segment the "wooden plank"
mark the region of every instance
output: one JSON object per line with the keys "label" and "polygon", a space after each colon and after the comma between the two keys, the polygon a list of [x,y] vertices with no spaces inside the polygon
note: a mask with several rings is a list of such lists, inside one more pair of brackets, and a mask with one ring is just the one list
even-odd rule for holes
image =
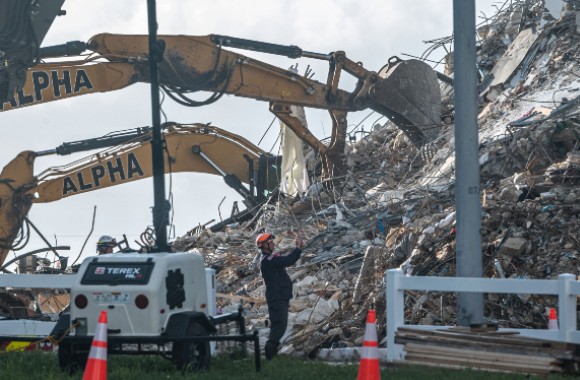
{"label": "wooden plank", "polygon": [[523,345],[527,347],[534,346],[542,347],[546,346],[547,341],[532,341],[522,340],[521,337],[513,338],[512,336],[484,335],[480,333],[476,334],[466,334],[454,332],[436,331],[429,331],[428,333],[413,331],[405,331],[401,332],[397,331],[397,335],[404,336],[414,336],[428,338],[438,337],[441,338],[447,338],[472,342],[477,341],[477,342],[498,343],[504,344]]}
{"label": "wooden plank", "polygon": [[517,346],[503,345],[495,343],[461,341],[438,337],[432,337],[428,339],[416,339],[416,337],[402,338],[404,337],[396,337],[395,342],[399,344],[421,343],[426,345],[448,347],[452,347],[460,349],[478,349],[482,351],[486,351],[512,353],[523,353],[535,355],[540,355],[558,357],[564,359],[572,359],[574,355],[570,352],[562,351],[551,349],[533,347]]}
{"label": "wooden plank", "polygon": [[544,365],[545,364],[561,364],[557,359],[550,357],[534,356],[518,354],[497,353],[482,351],[458,349],[453,348],[441,347],[426,346],[418,344],[408,344],[404,346],[406,352],[411,352],[441,355],[448,355],[454,357],[459,357],[472,358],[486,360],[492,360],[500,362],[520,362],[525,364],[531,362]]}
{"label": "wooden plank", "polygon": [[[519,358],[502,358],[501,355],[491,356],[482,356],[475,353],[470,354],[465,352],[464,355],[455,356],[455,358],[465,360],[469,360],[484,361],[496,363],[505,363],[527,365],[532,362],[538,365],[543,366],[550,366],[554,365],[558,366],[560,364],[556,361],[550,360],[530,360],[535,358],[529,358],[525,359]],[[426,355],[440,357],[452,357],[442,353],[427,352],[421,351],[411,350],[409,351],[405,351],[409,354]]]}
{"label": "wooden plank", "polygon": [[471,333],[475,335],[482,334],[487,335],[510,336],[519,335],[519,332],[515,331],[500,331],[478,332],[474,332],[469,330],[471,329],[464,327],[451,327],[447,329],[425,330],[407,327],[399,327],[397,331],[409,332],[414,333],[424,333],[428,335],[433,335],[438,332],[444,331],[448,331],[466,333],[466,334]]}
{"label": "wooden plank", "polygon": [[536,363],[532,361],[524,362],[520,362],[498,361],[494,359],[488,360],[482,358],[472,357],[453,357],[443,354],[439,355],[431,353],[423,353],[407,352],[405,356],[405,360],[415,358],[429,359],[440,362],[468,365],[491,365],[497,368],[518,368],[527,369],[542,370],[547,368],[561,372],[562,368],[560,366],[549,363]]}
{"label": "wooden plank", "polygon": [[409,354],[408,359],[406,356],[405,360],[413,360],[417,359],[439,363],[454,364],[475,367],[490,367],[500,369],[519,370],[519,371],[523,370],[527,371],[531,370],[536,371],[554,371],[561,372],[560,368],[556,366],[548,366],[517,363],[501,363],[490,361],[472,359],[460,358],[462,357],[453,358],[442,356],[435,356],[419,354]]}
{"label": "wooden plank", "polygon": [[465,355],[476,355],[480,357],[493,358],[500,357],[509,360],[521,360],[528,363],[530,360],[539,361],[547,361],[551,362],[559,360],[552,357],[527,355],[523,354],[515,354],[499,352],[493,352],[477,350],[470,350],[436,346],[429,346],[418,344],[405,344],[405,350],[410,350],[420,352],[446,353],[450,355],[464,356]]}
{"label": "wooden plank", "polygon": [[473,332],[464,327],[453,327],[453,328],[442,330],[423,330],[408,328],[398,328],[397,333],[400,331],[402,332],[427,336],[443,336],[466,340],[473,340],[493,342],[498,342],[505,344],[525,345],[528,346],[533,345],[541,347],[559,345],[561,342],[558,342],[523,336],[516,332]]}
{"label": "wooden plank", "polygon": [[[395,365],[403,367],[407,366],[408,367],[419,365],[420,366],[434,367],[441,368],[446,368],[460,370],[468,370],[474,368],[468,366],[456,364],[443,363],[429,362],[425,362],[418,359],[413,359],[408,361],[396,363]],[[503,369],[491,368],[480,368],[488,372],[499,373],[513,373],[518,371],[511,371]],[[549,375],[544,373],[540,373],[540,375]]]}
{"label": "wooden plank", "polygon": [[437,336],[451,337],[453,338],[472,341],[475,340],[479,342],[500,343],[503,345],[508,344],[539,347],[549,347],[551,342],[547,341],[532,338],[517,336],[519,337],[501,336],[493,336],[481,334],[469,334],[469,335],[451,331],[434,331],[434,335]]}
{"label": "wooden plank", "polygon": [[471,331],[466,327],[453,327],[446,330],[437,330],[450,333],[456,333],[466,337],[468,339],[472,339],[473,335],[487,336],[489,337],[498,336],[502,343],[508,341],[508,342],[521,343],[528,346],[534,344],[543,347],[548,347],[560,350],[568,350],[575,351],[574,345],[570,343],[554,341],[526,336],[522,336],[517,332],[490,332],[480,333]]}
{"label": "wooden plank", "polygon": [[410,355],[405,360],[406,363],[413,363],[430,366],[455,366],[461,368],[469,368],[487,370],[506,372],[513,372],[543,375],[547,375],[553,372],[561,372],[561,368],[545,367],[537,367],[530,365],[525,366],[509,365],[503,365],[489,362],[471,363],[450,358],[415,355]]}
{"label": "wooden plank", "polygon": [[529,346],[520,344],[516,345],[505,344],[501,340],[497,342],[491,341],[482,341],[474,339],[467,339],[464,337],[459,339],[453,336],[429,335],[402,332],[396,334],[395,342],[399,344],[417,343],[421,342],[430,345],[443,345],[448,347],[463,348],[476,348],[480,350],[493,351],[498,351],[510,353],[524,353],[538,355],[557,357],[563,359],[572,360],[576,358],[573,350],[564,350],[552,347],[539,347],[536,345]]}

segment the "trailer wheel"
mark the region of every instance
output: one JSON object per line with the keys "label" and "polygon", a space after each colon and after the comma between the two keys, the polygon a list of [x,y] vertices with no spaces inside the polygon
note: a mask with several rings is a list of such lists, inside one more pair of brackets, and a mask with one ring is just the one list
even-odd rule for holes
{"label": "trailer wheel", "polygon": [[61,342],[58,346],[58,363],[61,370],[69,372],[71,374],[73,374],[85,367],[88,357],[86,353],[79,352],[74,349],[72,344],[68,343]]}
{"label": "trailer wheel", "polygon": [[[209,342],[173,342],[173,360],[178,370],[196,372],[207,370],[209,367],[211,357],[210,346]],[[191,321],[186,332],[186,337],[205,336],[209,334],[202,325],[196,322]]]}

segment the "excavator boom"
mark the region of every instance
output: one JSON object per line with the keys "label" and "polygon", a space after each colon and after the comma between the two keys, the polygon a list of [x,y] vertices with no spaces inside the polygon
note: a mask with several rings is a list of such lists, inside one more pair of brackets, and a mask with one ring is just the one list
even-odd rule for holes
{"label": "excavator boom", "polygon": [[[106,137],[61,145],[56,149],[40,152],[24,151],[4,167],[0,175],[0,267],[4,261],[15,240],[32,204],[50,202],[75,195],[152,177],[151,140],[151,131],[141,128],[131,134],[126,133],[109,136],[113,142],[123,140],[120,144],[67,165],[52,167],[37,175],[33,174],[34,158],[51,153],[66,154],[105,145]],[[192,125],[166,124],[163,128],[166,145],[165,154],[165,173],[189,172],[213,174],[222,176],[226,182],[242,195],[247,206],[252,207],[265,199],[267,193],[273,191],[279,183],[279,157],[272,156],[242,137],[213,126],[196,124]],[[128,141],[131,135],[137,136]]]}
{"label": "excavator boom", "polygon": [[[151,133],[134,140],[90,156],[83,162],[77,162],[74,166],[53,167],[35,176],[38,182],[34,187],[34,192],[39,195],[31,200],[35,203],[50,202],[78,194],[101,189],[146,178],[152,177],[151,141]],[[252,182],[251,173],[256,171],[260,155],[267,155],[262,150],[245,139],[215,127],[200,125],[189,127],[173,125],[163,134],[166,144],[165,173],[191,172],[221,175],[215,167],[219,167],[224,173],[233,174],[243,183],[248,184]],[[212,160],[214,166],[199,155],[202,153]],[[248,160],[254,161],[250,171]],[[274,190],[270,187],[266,190]]]}
{"label": "excavator boom", "polygon": [[[419,147],[432,138],[436,130],[433,126],[440,123],[440,95],[437,74],[424,62],[416,60],[403,61],[393,58],[378,73],[365,69],[362,65],[351,60],[341,51],[325,54],[304,52],[299,48],[215,35],[201,36],[163,35],[158,37],[164,58],[159,64],[159,77],[161,86],[172,99],[185,106],[200,106],[217,101],[224,93],[288,106],[295,105],[329,110],[332,114],[371,109],[387,117],[403,130],[412,142]],[[26,85],[15,93],[2,107],[2,111],[95,92],[110,91],[123,88],[137,82],[149,82],[149,52],[148,35],[99,34],[93,37],[86,45],[78,42],[42,49],[50,56],[72,52],[79,55],[85,46],[93,53],[84,59],[67,62],[39,64],[27,71]],[[288,70],[280,68],[229,50],[223,47],[233,47],[289,56],[293,58],[303,57],[329,61],[329,68],[326,84]],[[340,89],[339,84],[343,71],[357,78],[357,85],[351,92]],[[198,91],[213,92],[205,101],[191,100],[187,95]],[[338,134],[337,138],[344,140],[345,136]],[[273,112],[277,112],[277,107],[270,107]]]}

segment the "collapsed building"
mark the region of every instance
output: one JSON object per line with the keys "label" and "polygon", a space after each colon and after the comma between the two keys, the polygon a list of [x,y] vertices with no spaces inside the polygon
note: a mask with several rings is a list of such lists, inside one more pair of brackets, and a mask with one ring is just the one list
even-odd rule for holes
{"label": "collapsed building", "polygon": [[[223,231],[214,233],[204,228],[196,228],[172,243],[176,250],[194,250],[203,254],[207,265],[217,269],[219,306],[224,309],[234,308],[243,300],[252,330],[267,327],[267,312],[254,239],[260,229],[276,234],[279,249],[290,248],[297,234],[307,240],[301,260],[288,271],[295,283],[288,330],[281,351],[292,355],[314,357],[321,348],[361,346],[366,312],[371,306],[377,310],[380,339],[385,337],[385,270],[398,267],[411,276],[455,276],[455,229],[453,92],[451,85],[443,85],[444,111],[437,139],[419,150],[390,122],[371,126],[370,131],[359,131],[363,137],[350,144],[344,154],[347,174],[328,183],[314,185],[298,197],[279,196],[263,206],[257,217],[247,222],[230,224]],[[484,277],[532,279],[554,278],[563,273],[579,274],[580,180],[580,72],[579,68],[580,16],[578,1],[519,1],[506,3],[478,27],[477,63],[480,76],[479,99],[479,159],[481,174],[481,229]],[[545,309],[557,305],[555,296],[485,294],[484,313],[487,320],[503,327],[526,328],[545,328],[549,319]],[[434,292],[406,292],[405,321],[412,324],[456,325],[456,300],[454,295]],[[447,37],[431,41],[423,59],[436,49],[446,48],[453,38]],[[453,76],[452,53],[445,61],[445,74]]]}
{"label": "collapsed building", "polygon": [[[289,270],[295,285],[287,334],[284,339],[282,352],[300,357],[315,357],[321,348],[354,347],[362,344],[367,309],[374,307],[377,311],[380,340],[385,337],[385,270],[399,267],[409,276],[455,276],[455,158],[453,87],[442,83],[444,98],[441,124],[432,125],[438,138],[419,150],[395,124],[387,122],[353,132],[343,157],[346,174],[323,183],[316,183],[297,197],[278,195],[263,206],[252,220],[229,224],[219,233],[200,226],[173,242],[174,251],[198,251],[204,256],[206,264],[217,271],[218,306],[224,310],[237,309],[240,302],[244,304],[250,329],[266,332],[268,314],[258,262],[259,254],[254,243],[255,236],[261,229],[276,234],[279,249],[291,248],[296,236],[304,237],[306,244],[301,260]],[[580,78],[578,45],[580,38],[580,6],[577,1],[525,1],[507,2],[478,26],[479,118],[481,193],[481,229],[484,277],[533,279],[553,278],[562,273],[580,274],[579,200],[580,164]],[[516,295],[486,294],[484,316],[501,327],[545,328],[549,320],[545,309],[557,305],[555,297],[520,294]],[[434,292],[406,292],[405,319],[409,324],[456,325],[456,300],[454,295]],[[440,49],[446,50],[445,75],[453,77],[451,36],[430,41],[423,58]],[[66,307],[66,295],[52,295],[40,302],[42,311],[56,313]],[[28,293],[19,297],[23,304],[32,303],[33,295]]]}

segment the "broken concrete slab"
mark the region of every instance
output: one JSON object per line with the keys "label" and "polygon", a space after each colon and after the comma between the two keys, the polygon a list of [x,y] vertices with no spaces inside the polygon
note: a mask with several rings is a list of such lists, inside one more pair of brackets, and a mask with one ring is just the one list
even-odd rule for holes
{"label": "broken concrete slab", "polygon": [[497,253],[503,255],[516,256],[520,256],[525,252],[527,244],[527,240],[522,238],[508,238],[500,247]]}
{"label": "broken concrete slab", "polygon": [[513,76],[533,45],[540,36],[542,34],[531,28],[522,31],[508,47],[506,51],[496,64],[492,72],[494,79],[490,84],[490,88],[505,84]]}

